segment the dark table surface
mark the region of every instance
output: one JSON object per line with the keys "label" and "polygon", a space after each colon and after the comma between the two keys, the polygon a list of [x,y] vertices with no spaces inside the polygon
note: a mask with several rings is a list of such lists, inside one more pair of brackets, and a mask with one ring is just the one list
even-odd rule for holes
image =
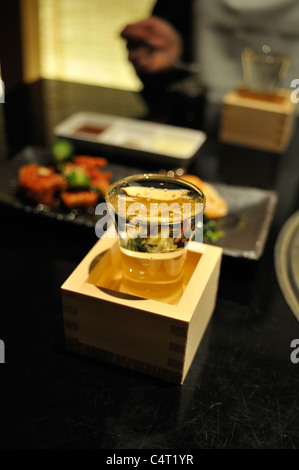
{"label": "dark table surface", "polygon": [[[280,198],[262,258],[256,261],[223,257],[216,309],[185,382],[182,386],[174,385],[123,369],[70,354],[65,350],[60,287],[97,240],[93,229],[35,215],[4,205],[0,206],[1,228],[0,260],[1,297],[0,338],[5,344],[5,364],[1,365],[0,410],[2,435],[0,441],[2,448],[135,450],[150,449],[154,450],[243,448],[258,449],[299,448],[299,365],[291,361],[291,342],[299,337],[299,325],[282,295],[274,268],[274,247],[283,224],[299,207],[299,136],[296,132],[288,150],[282,156],[224,146],[217,142],[218,111],[209,106],[204,115],[203,128],[209,134],[207,142],[190,170],[207,180],[276,190]],[[53,142],[53,126],[77,111],[94,111],[175,123],[176,112],[167,116],[167,108],[151,110],[137,93],[44,80],[10,94],[0,107],[1,163],[5,163],[24,147],[34,145],[46,147]],[[184,125],[195,126],[188,116]]]}

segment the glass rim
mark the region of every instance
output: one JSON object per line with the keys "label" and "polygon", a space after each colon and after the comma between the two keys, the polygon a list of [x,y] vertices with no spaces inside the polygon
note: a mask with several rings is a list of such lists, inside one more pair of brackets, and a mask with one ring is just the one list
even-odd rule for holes
{"label": "glass rim", "polygon": [[111,184],[107,191],[105,195],[105,199],[107,203],[110,203],[110,195],[114,189],[122,183],[125,183],[136,180],[136,181],[145,180],[161,180],[179,184],[180,185],[193,190],[197,193],[201,200],[197,201],[205,206],[206,202],[206,197],[203,191],[198,187],[194,184],[182,178],[178,177],[152,173],[145,173],[143,174],[137,174],[122,178]]}
{"label": "glass rim", "polygon": [[268,51],[263,50],[263,46],[258,47],[254,47],[246,46],[242,51],[242,57],[244,57],[248,54],[251,54],[258,57],[270,57],[283,59],[287,61],[290,61],[291,59],[290,55],[278,49],[274,48],[270,48],[270,50]]}

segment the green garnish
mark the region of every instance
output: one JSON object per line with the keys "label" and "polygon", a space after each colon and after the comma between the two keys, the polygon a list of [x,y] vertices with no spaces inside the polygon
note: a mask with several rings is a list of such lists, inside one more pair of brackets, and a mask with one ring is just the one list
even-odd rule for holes
{"label": "green garnish", "polygon": [[67,183],[69,188],[79,188],[77,187],[85,188],[90,187],[91,183],[91,181],[89,177],[82,171],[73,171],[68,175],[67,179]]}
{"label": "green garnish", "polygon": [[70,141],[60,139],[55,142],[52,147],[52,154],[56,163],[60,164],[65,162],[73,156],[74,152],[74,148]]}
{"label": "green garnish", "polygon": [[146,244],[147,240],[139,237],[135,237],[137,238],[132,238],[128,239],[127,244],[127,249],[132,251],[139,252],[146,252],[147,250]]}
{"label": "green garnish", "polygon": [[[123,247],[131,251],[147,253],[163,253],[176,250],[183,247],[188,238],[184,238],[183,233],[181,239],[168,238],[143,238],[139,236],[135,238],[128,238]],[[216,243],[217,241],[225,235],[225,232],[217,229],[217,221],[209,218],[204,215],[203,218],[203,241],[206,242]]]}
{"label": "green garnish", "polygon": [[130,238],[127,240],[126,247],[129,250],[137,252],[152,253],[161,253],[165,252],[174,251],[178,248],[173,239],[171,238],[166,239],[160,238],[143,238],[139,237],[134,238]]}
{"label": "green garnish", "polygon": [[223,231],[217,230],[217,225],[216,221],[205,216],[204,215],[203,226],[203,236],[204,240],[209,241],[213,242],[211,243],[216,243],[219,239],[223,237],[225,234]]}

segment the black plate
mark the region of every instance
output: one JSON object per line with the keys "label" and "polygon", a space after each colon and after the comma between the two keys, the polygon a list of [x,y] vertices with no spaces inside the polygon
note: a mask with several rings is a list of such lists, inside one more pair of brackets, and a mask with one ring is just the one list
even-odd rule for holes
{"label": "black plate", "polygon": [[[262,255],[269,231],[277,202],[276,192],[254,188],[230,186],[225,184],[213,183],[214,186],[225,199],[229,206],[229,214],[217,222],[217,229],[225,232],[223,237],[213,244],[222,248],[225,255],[256,260]],[[24,165],[35,163],[42,165],[49,165],[51,158],[49,150],[28,147],[18,155],[0,168],[0,202],[5,203],[23,210],[72,223],[93,227],[98,220],[93,209],[89,211],[73,210],[69,211],[60,205],[54,208],[50,208],[41,204],[30,204],[18,196],[17,189],[18,170]],[[133,174],[146,173],[146,169],[132,167],[115,164],[109,164],[105,169],[113,173],[112,182]]]}

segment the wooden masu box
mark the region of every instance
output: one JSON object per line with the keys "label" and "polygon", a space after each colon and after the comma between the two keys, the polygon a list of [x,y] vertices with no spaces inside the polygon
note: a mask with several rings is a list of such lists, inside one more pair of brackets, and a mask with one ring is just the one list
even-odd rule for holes
{"label": "wooden masu box", "polygon": [[230,91],[224,96],[222,104],[222,113],[220,122],[219,139],[221,142],[275,153],[283,153],[287,148],[293,135],[297,104],[292,102],[290,90],[278,89],[274,95],[260,94],[255,93],[241,87],[239,89]]}
{"label": "wooden masu box", "polygon": [[192,242],[188,251],[184,272],[184,289],[180,298],[172,304],[129,296],[120,292],[121,277],[120,254],[117,239],[104,236],[96,244],[63,285],[61,289],[62,295],[65,337],[67,350],[127,368],[172,382],[180,384],[184,381],[209,322],[215,307],[217,296],[222,253],[222,248]]}

